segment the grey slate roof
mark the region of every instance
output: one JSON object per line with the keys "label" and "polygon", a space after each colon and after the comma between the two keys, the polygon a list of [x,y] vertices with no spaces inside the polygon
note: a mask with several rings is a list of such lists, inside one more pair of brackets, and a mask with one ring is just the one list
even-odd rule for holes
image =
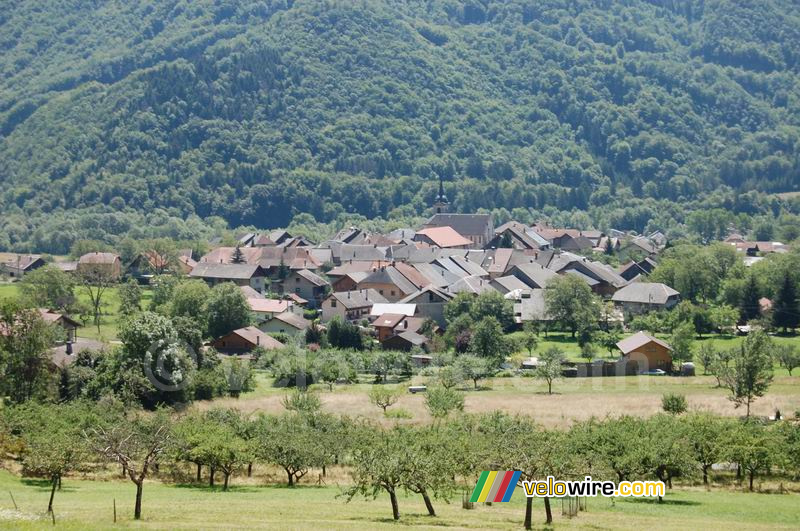
{"label": "grey slate roof", "polygon": [[392,284],[398,287],[403,293],[408,294],[415,292],[418,289],[410,281],[395,268],[392,266],[385,266],[373,272],[361,282],[366,283]]}
{"label": "grey slate roof", "polygon": [[264,276],[264,271],[259,265],[249,264],[220,264],[204,262],[199,262],[190,273],[190,277],[221,279],[244,280],[252,278],[255,276]]}
{"label": "grey slate roof", "polygon": [[369,307],[376,303],[388,303],[388,300],[376,290],[372,289],[364,289],[355,291],[337,292],[331,294],[339,303],[347,309],[360,308]]}
{"label": "grey slate roof", "polygon": [[464,236],[474,236],[483,235],[487,232],[487,228],[492,224],[491,215],[487,214],[435,214],[426,222],[425,226],[450,226],[460,234]]}
{"label": "grey slate roof", "polygon": [[616,291],[612,298],[613,302],[624,302],[650,304],[666,304],[670,297],[679,295],[679,292],[662,283],[634,282]]}

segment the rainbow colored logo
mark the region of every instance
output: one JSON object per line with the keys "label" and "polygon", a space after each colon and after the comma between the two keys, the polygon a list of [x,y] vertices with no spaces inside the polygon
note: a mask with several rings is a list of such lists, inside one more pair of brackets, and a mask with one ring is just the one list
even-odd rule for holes
{"label": "rainbow colored logo", "polygon": [[470,502],[508,502],[510,501],[520,476],[520,471],[483,471],[471,496]]}

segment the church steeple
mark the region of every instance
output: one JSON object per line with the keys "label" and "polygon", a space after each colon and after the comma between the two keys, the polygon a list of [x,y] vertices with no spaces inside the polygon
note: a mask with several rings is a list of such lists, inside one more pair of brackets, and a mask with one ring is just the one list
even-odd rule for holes
{"label": "church steeple", "polygon": [[437,214],[447,213],[449,209],[449,202],[444,192],[443,184],[443,180],[440,174],[439,176],[439,188],[434,205],[434,212]]}

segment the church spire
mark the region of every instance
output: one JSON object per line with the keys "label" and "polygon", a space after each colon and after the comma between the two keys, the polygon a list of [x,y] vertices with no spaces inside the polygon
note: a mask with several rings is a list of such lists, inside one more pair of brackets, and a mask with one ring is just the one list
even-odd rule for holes
{"label": "church spire", "polygon": [[449,202],[444,192],[443,183],[443,179],[441,175],[439,175],[439,188],[434,205],[434,210],[436,214],[447,213],[449,208]]}

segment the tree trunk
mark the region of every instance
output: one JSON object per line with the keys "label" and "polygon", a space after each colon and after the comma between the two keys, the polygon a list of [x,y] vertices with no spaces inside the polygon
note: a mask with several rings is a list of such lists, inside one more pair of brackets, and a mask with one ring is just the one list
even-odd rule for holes
{"label": "tree trunk", "polygon": [[753,487],[755,470],[750,470],[749,473],[749,489],[751,492],[755,489]]}
{"label": "tree trunk", "polygon": [[202,465],[198,463],[197,465],[196,474],[196,481],[199,482],[201,481],[201,473]]}
{"label": "tree trunk", "polygon": [[550,498],[548,497],[544,497],[544,501],[546,516],[546,525],[548,525],[552,524],[552,514],[550,502]]}
{"label": "tree trunk", "polygon": [[142,490],[144,484],[140,483],[136,483],[137,488],[136,495],[135,507],[134,512],[134,519],[137,520],[141,519]]}
{"label": "tree trunk", "polygon": [[53,511],[53,504],[54,496],[58,483],[58,476],[54,476],[52,479],[52,485],[47,512],[50,513]]}
{"label": "tree trunk", "polygon": [[326,477],[326,465],[322,465],[322,476],[325,477]]}
{"label": "tree trunk", "polygon": [[398,502],[396,494],[393,488],[388,490],[392,507],[393,517],[394,520],[399,520],[400,516]]}
{"label": "tree trunk", "polygon": [[426,490],[422,488],[421,494],[425,503],[429,516],[435,517],[436,515],[435,511],[430,498]]}
{"label": "tree trunk", "polygon": [[229,480],[230,474],[229,472],[224,472],[224,480],[223,491],[227,491],[228,489]]}
{"label": "tree trunk", "polygon": [[61,491],[62,487],[62,478],[60,474],[58,477],[58,491]]}
{"label": "tree trunk", "polygon": [[289,487],[293,487],[294,485],[294,474],[288,469],[286,469],[286,470],[288,477],[288,485]]}
{"label": "tree trunk", "polygon": [[704,485],[708,485],[708,470],[709,466],[707,465],[703,465],[702,469],[703,473],[703,481]]}
{"label": "tree trunk", "polygon": [[532,529],[532,505],[533,497],[526,497],[526,507],[525,514],[524,529],[528,530]]}
{"label": "tree trunk", "polygon": [[252,475],[253,463],[251,462],[249,463],[248,464],[247,475],[248,477],[252,477]]}
{"label": "tree trunk", "polygon": [[552,382],[548,382],[548,394],[552,394]]}
{"label": "tree trunk", "polygon": [[214,488],[215,484],[215,471],[214,467],[210,467],[209,472],[209,486]]}

